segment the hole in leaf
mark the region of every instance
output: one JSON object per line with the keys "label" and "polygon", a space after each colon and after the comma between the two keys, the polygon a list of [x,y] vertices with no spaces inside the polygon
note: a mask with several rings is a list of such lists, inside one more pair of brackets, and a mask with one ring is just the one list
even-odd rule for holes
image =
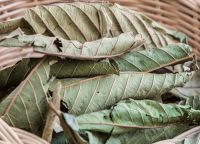
{"label": "hole in leaf", "polygon": [[167,104],[168,103],[178,103],[182,100],[180,98],[172,95],[173,94],[167,93],[163,95],[162,96],[162,102]]}

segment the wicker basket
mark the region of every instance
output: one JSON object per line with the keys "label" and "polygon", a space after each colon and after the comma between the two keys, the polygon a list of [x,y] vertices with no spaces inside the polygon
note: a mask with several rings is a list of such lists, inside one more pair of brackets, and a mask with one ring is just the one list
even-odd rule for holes
{"label": "wicker basket", "polygon": [[[200,60],[200,0],[108,0],[111,2],[115,2],[129,7],[135,10],[138,10],[145,13],[148,16],[155,20],[160,22],[169,27],[177,30],[183,32],[188,35],[189,39],[189,44],[192,46],[198,57]],[[16,18],[22,16],[25,9],[36,5],[56,3],[59,2],[67,2],[78,1],[76,0],[0,0],[0,21],[3,21]],[[31,50],[22,51],[18,50],[10,52],[10,49],[3,48],[5,49],[0,49],[0,70],[8,67],[15,64],[18,61],[24,57],[29,57]],[[92,1],[90,0],[82,0],[85,1]],[[4,55],[8,53],[8,56]],[[97,0],[91,0],[94,1],[99,1]]]}
{"label": "wicker basket", "polygon": [[22,129],[13,128],[9,126],[1,119],[0,120],[0,143],[3,144],[50,144],[37,136],[25,131],[21,130]]}

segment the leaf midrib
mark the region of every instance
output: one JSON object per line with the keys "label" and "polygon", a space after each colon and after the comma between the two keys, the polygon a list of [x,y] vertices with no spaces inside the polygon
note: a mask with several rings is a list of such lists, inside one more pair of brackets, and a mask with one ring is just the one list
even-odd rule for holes
{"label": "leaf midrib", "polygon": [[159,125],[145,126],[131,125],[127,125],[123,124],[122,126],[122,124],[114,123],[115,122],[111,123],[107,122],[108,123],[105,122],[101,123],[89,122],[85,123],[87,122],[78,122],[79,125],[83,124],[90,125],[104,125],[111,126],[115,127],[115,126],[123,128],[157,128],[167,126],[167,124],[160,126]]}

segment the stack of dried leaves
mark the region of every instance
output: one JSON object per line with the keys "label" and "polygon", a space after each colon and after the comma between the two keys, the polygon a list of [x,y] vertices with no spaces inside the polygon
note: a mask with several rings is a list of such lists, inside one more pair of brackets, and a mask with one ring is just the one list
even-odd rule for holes
{"label": "stack of dried leaves", "polygon": [[[0,115],[2,119],[12,126],[29,131],[42,137],[53,144],[69,143],[78,144],[149,144],[161,140],[170,139],[200,123],[199,78],[199,73],[195,71],[197,66],[192,49],[187,43],[187,39],[184,34],[170,30],[153,21],[141,13],[134,11],[116,4],[104,3],[70,3],[68,4],[59,4],[51,6],[40,6],[27,10],[23,18],[7,22],[0,23],[0,34],[1,32],[0,44],[1,48],[8,47],[11,51],[18,48],[23,49],[31,49],[35,53],[40,54],[40,58],[28,58],[24,59],[13,66],[0,72],[0,94],[1,98],[0,109]],[[184,138],[178,140],[175,142],[183,142]],[[194,79],[190,80],[194,74]],[[181,87],[188,82],[185,87]]]}

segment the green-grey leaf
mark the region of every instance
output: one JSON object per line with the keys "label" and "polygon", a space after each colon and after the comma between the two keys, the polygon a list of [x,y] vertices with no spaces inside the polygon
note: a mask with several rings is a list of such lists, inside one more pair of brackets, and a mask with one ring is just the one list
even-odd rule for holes
{"label": "green-grey leaf", "polygon": [[[53,66],[52,66],[51,70],[52,75],[56,74],[60,77],[74,77],[91,76],[99,74],[103,74],[118,73],[116,69],[119,66],[120,71],[128,71],[149,72],[170,65],[192,58],[191,56],[192,50],[190,46],[180,43],[166,46],[159,49],[154,49],[150,48],[145,50],[139,51],[134,51],[125,54],[119,57],[114,58],[114,60],[97,62],[98,61],[76,61],[68,60],[61,62],[57,63]],[[24,46],[28,44],[34,43],[35,47],[50,47],[58,50],[58,47],[49,39],[56,39],[44,36],[40,36],[45,38],[43,39],[36,36],[24,36],[24,35],[10,39],[5,39],[0,42],[0,45],[7,46],[7,45],[12,46]],[[60,52],[59,56],[60,55],[65,55],[65,53]],[[103,69],[99,71],[99,69],[103,64]],[[67,67],[67,70],[64,71],[62,70]],[[18,43],[15,42],[19,39]],[[62,49],[68,49],[67,47]],[[130,32],[126,34],[131,34]],[[77,58],[82,58],[78,56]],[[114,62],[116,60],[117,64]],[[91,57],[87,57],[87,59],[89,58]],[[84,67],[84,71],[82,70]],[[56,53],[51,53],[54,54]],[[80,73],[81,70],[81,75]]]}
{"label": "green-grey leaf", "polygon": [[187,124],[176,124],[178,125],[173,124],[165,127],[156,128],[144,129],[139,129],[134,132],[130,132],[122,134],[116,135],[111,135],[111,137],[109,138],[105,144],[151,144],[154,142],[166,139],[168,139],[172,138],[177,135],[183,132],[188,129],[189,129],[189,125]]}
{"label": "green-grey leaf", "polygon": [[50,75],[57,76],[55,77],[60,78],[79,77],[86,77],[99,75],[108,74],[119,74],[119,69],[117,64],[114,60],[104,59],[99,61],[79,60],[74,60],[66,59],[64,60],[60,60],[51,66]]}
{"label": "green-grey leaf", "polygon": [[92,59],[107,58],[121,55],[134,49],[144,44],[144,39],[139,35],[134,36],[132,32],[128,32],[130,33],[124,33],[119,35],[119,36],[111,38],[104,38],[97,40],[89,42],[81,43],[77,41],[70,40],[66,40],[61,38],[42,36],[44,35],[19,35],[17,38],[19,42],[24,43],[24,47],[26,45],[32,45],[35,51],[47,54],[62,56],[75,59]]}
{"label": "green-grey leaf", "polygon": [[114,58],[114,60],[110,60],[94,61],[86,61],[68,60],[58,61],[60,62],[54,64],[51,68],[51,74],[54,75],[59,78],[74,77],[92,76],[97,75],[106,74],[110,74],[114,73],[118,75],[119,71],[117,67],[119,66],[120,71],[125,71],[146,72],[150,72],[154,70],[162,68],[168,65],[171,65],[192,58],[192,56],[190,56],[192,52],[192,48],[190,46],[180,43],[178,44],[170,45],[163,47],[159,49],[148,49],[140,51],[134,51],[123,55],[119,57]]}
{"label": "green-grey leaf", "polygon": [[200,111],[192,109],[190,106],[185,106],[173,104],[164,104],[149,100],[134,100],[130,99],[128,100],[122,101],[114,106],[109,110],[105,110],[97,112],[86,114],[81,115],[76,118],[80,130],[85,130],[116,134],[124,133],[126,132],[135,130],[139,128],[154,128],[162,126],[166,126],[168,124],[181,123],[200,124]]}
{"label": "green-grey leaf", "polygon": [[70,78],[58,80],[53,81],[50,85],[50,90],[53,90],[55,85],[57,81],[61,81],[63,85],[61,92],[61,98],[67,105],[69,113],[77,115],[96,111],[101,110],[107,108],[111,106],[117,102],[123,99],[131,98],[138,99],[151,98],[159,96],[164,93],[168,92],[170,90],[175,87],[181,86],[191,78],[192,73],[185,72],[181,73],[173,74],[159,74],[143,73],[125,72],[118,75],[111,75],[99,76],[91,78],[85,79],[87,78],[78,79],[74,78]]}
{"label": "green-grey leaf", "polygon": [[48,61],[43,59],[37,64],[26,78],[24,81],[22,81],[20,85],[9,95],[0,103],[0,114],[1,118],[9,124],[15,127],[22,128],[20,129],[25,129],[34,133],[38,132],[39,128],[41,128],[42,125],[45,119],[47,108],[47,98],[46,93],[48,90],[48,83],[50,67],[48,63]]}
{"label": "green-grey leaf", "polygon": [[[120,134],[109,134],[100,132],[90,131],[79,131],[79,132],[83,138],[87,139],[89,144],[133,144],[131,143],[138,144],[151,144],[154,142],[161,140],[172,138],[177,135],[189,129],[189,124],[185,123],[184,124],[180,123],[177,125],[173,124],[166,126],[157,128],[141,129],[137,129],[134,131],[129,132]],[[64,135],[61,133],[58,135],[60,136],[60,140],[64,140],[66,139]],[[64,122],[69,123],[69,119],[66,118]],[[71,126],[74,125],[73,123],[69,125]],[[58,142],[58,137],[57,140]]]}
{"label": "green-grey leaf", "polygon": [[[106,36],[109,37],[113,37],[117,36],[122,33],[131,32],[135,35],[140,34],[145,37],[146,41],[145,47],[159,47],[174,43],[174,40],[184,41],[185,37],[172,31],[168,29],[163,27],[149,18],[138,12],[134,11],[122,6],[116,4],[102,3],[93,3],[75,2],[77,3],[60,4],[48,6],[40,6],[27,10],[25,15],[22,19],[29,23],[29,29],[33,28],[35,32],[31,34],[43,34],[49,36],[58,36],[64,38],[64,39],[75,40],[82,42],[91,41],[99,39]],[[1,27],[5,27],[3,22]]]}
{"label": "green-grey leaf", "polygon": [[19,19],[13,20],[2,22],[0,22],[0,34],[2,37],[2,34],[10,33],[11,32],[17,29],[17,28],[21,28],[24,32],[29,33],[33,33],[33,32],[30,26],[26,21],[25,19],[21,18]]}
{"label": "green-grey leaf", "polygon": [[120,71],[131,71],[146,72],[150,72],[154,70],[162,68],[166,66],[174,64],[190,58],[191,60],[191,56],[189,56],[192,52],[192,48],[189,46],[185,44],[181,43],[177,44],[174,44],[170,45],[157,49],[152,48],[141,51],[133,51],[129,53],[127,53],[119,57],[114,58],[114,59],[117,63],[119,66]]}
{"label": "green-grey leaf", "polygon": [[151,26],[155,29],[164,33],[172,37],[178,41],[186,44],[188,43],[188,39],[187,35],[181,32],[176,31],[172,29],[169,29],[156,22],[142,14],[140,14],[144,16],[142,17],[150,22],[148,23],[151,23]]}
{"label": "green-grey leaf", "polygon": [[168,32],[169,30],[153,23],[153,21],[142,14],[138,12],[134,11],[122,6],[116,4],[104,3],[93,3],[75,2],[77,3],[60,4],[49,6],[39,6],[34,8],[28,9],[24,17],[24,18],[31,26],[35,31],[37,33],[48,35],[59,36],[65,39],[76,40],[81,42],[90,41],[96,40],[106,36],[110,37],[114,37],[120,35],[121,33],[132,32],[134,33],[134,35],[140,34],[144,36],[146,40],[146,46],[159,47],[172,43],[176,40],[177,36],[172,37],[170,36],[174,34]]}
{"label": "green-grey leaf", "polygon": [[196,126],[198,127],[195,127],[175,137],[174,138],[161,141],[154,143],[155,144],[199,144],[200,142],[200,126]]}
{"label": "green-grey leaf", "polygon": [[174,95],[175,96],[179,97],[182,101],[181,100],[181,104],[188,105],[189,105],[193,108],[199,110],[200,110],[200,71],[196,71],[194,74],[193,78],[188,82],[184,85],[184,87],[179,88],[175,88],[170,91],[170,93]]}

